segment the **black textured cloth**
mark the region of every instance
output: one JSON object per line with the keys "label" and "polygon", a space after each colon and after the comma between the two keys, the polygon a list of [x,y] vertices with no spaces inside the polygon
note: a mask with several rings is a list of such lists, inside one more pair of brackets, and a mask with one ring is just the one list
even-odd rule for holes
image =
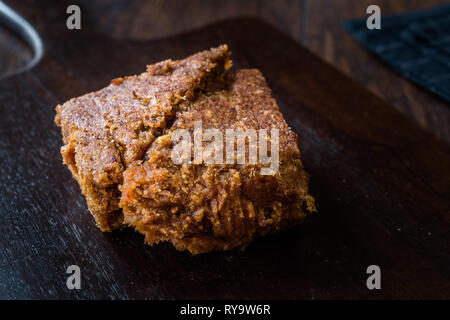
{"label": "black textured cloth", "polygon": [[398,15],[384,15],[381,10],[381,29],[369,30],[366,25],[366,18],[344,22],[344,27],[364,46],[371,51],[405,77],[450,102],[450,4],[431,9]]}

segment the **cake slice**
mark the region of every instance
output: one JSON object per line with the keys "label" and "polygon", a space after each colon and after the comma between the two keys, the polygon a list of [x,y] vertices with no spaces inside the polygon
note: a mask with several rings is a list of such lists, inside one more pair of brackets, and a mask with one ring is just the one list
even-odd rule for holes
{"label": "cake slice", "polygon": [[[308,175],[304,171],[297,142],[297,136],[287,125],[262,74],[256,68],[227,72],[231,65],[228,48],[224,45],[177,61],[167,60],[148,66],[146,72],[139,75],[115,79],[105,88],[68,101],[57,107],[56,124],[61,127],[64,145],[61,150],[64,163],[68,166],[86,198],[89,209],[101,231],[109,231],[127,226],[133,227],[144,235],[147,243],[151,245],[163,241],[170,241],[178,250],[187,250],[194,254],[218,250],[243,249],[255,238],[295,225],[304,219],[307,211],[315,211],[314,200],[308,193]],[[186,139],[185,144],[179,144],[181,131]],[[214,134],[208,137],[203,136],[208,132]]]}
{"label": "cake slice", "polygon": [[[182,103],[171,128],[167,130],[153,142],[142,161],[135,162],[125,171],[122,196],[120,205],[123,209],[124,221],[145,235],[146,242],[151,245],[163,241],[170,241],[178,250],[188,250],[194,254],[218,250],[243,249],[256,237],[277,231],[301,222],[306,216],[305,210],[314,211],[314,200],[308,193],[308,176],[303,169],[296,135],[287,125],[261,73],[253,68],[229,73],[224,79],[205,89],[193,100]],[[253,130],[264,130],[270,134],[272,128],[278,129],[279,141],[279,160],[276,171],[271,174],[261,174],[261,169],[266,166],[259,161],[251,164],[249,158],[250,146],[248,139],[245,151],[245,159],[239,165],[236,156],[233,163],[227,163],[225,154],[222,162],[206,163],[204,157],[201,162],[191,158],[184,162],[174,161],[173,152],[177,144],[174,140],[175,133],[184,130],[194,137],[194,128],[201,122],[203,132],[209,129],[216,129],[225,137],[228,129]],[[207,144],[202,142],[201,151],[205,151]],[[191,146],[191,154],[195,154],[194,142]],[[226,150],[226,142],[222,140],[223,150]]]}
{"label": "cake slice", "polygon": [[201,52],[179,61],[166,60],[147,67],[147,71],[139,75],[115,79],[106,88],[70,100],[56,108],[56,124],[61,127],[64,145],[61,150],[64,163],[68,166],[86,198],[89,209],[101,231],[109,231],[123,227],[123,215],[119,205],[124,172],[134,161],[142,159],[146,151],[157,137],[170,126],[181,102],[193,100],[198,92],[207,87],[223,74],[231,65],[227,45]]}

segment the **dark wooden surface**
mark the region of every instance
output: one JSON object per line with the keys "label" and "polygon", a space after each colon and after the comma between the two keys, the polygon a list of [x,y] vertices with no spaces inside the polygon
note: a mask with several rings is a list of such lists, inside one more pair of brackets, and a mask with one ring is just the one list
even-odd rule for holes
{"label": "dark wooden surface", "polygon": [[330,0],[309,0],[308,30],[307,47],[351,77],[356,80],[373,93],[391,104],[397,109],[446,142],[450,144],[450,104],[408,81],[393,71],[385,64],[381,62],[373,55],[361,47],[357,41],[341,27],[342,21],[366,16],[365,11],[368,6],[372,4],[379,5],[383,14],[404,13],[410,11],[430,8],[448,2],[439,0]]}
{"label": "dark wooden surface", "polygon": [[[150,40],[180,33],[220,20],[243,15],[258,17],[266,21],[287,34],[360,83],[370,91],[388,102],[397,109],[446,142],[450,144],[450,109],[449,104],[402,78],[364,49],[342,27],[342,21],[366,16],[367,5],[375,4],[379,5],[383,14],[401,13],[413,10],[425,9],[448,2],[444,0],[263,0],[234,0],[220,1],[186,0],[80,0],[71,2],[81,4],[83,17],[83,27],[119,39]],[[0,73],[12,70],[29,58],[29,53],[22,51],[23,47],[12,41],[3,41],[0,28]],[[48,1],[20,0],[28,7],[43,6],[51,11],[56,11],[47,5]]]}
{"label": "dark wooden surface", "polygon": [[19,37],[9,30],[0,26],[0,78],[6,77],[14,72],[14,71],[27,64],[27,62],[31,60],[33,55],[28,45]]}
{"label": "dark wooden surface", "polygon": [[[345,299],[368,298],[450,298],[450,171],[450,150],[447,144],[405,117],[391,106],[286,36],[259,20],[247,18],[230,20],[176,37],[150,41],[117,40],[86,31],[68,31],[65,27],[65,15],[55,8],[51,10],[14,3],[14,7],[33,23],[44,38],[46,53],[41,63],[30,71],[0,81],[0,298],[133,298],[156,299],[193,298]],[[76,183],[62,163],[59,153],[61,138],[59,130],[53,122],[55,105],[67,99],[106,86],[111,78],[141,72],[146,64],[170,57],[178,58],[221,43],[228,43],[232,49],[235,68],[257,67],[264,73],[288,122],[298,133],[305,167],[311,175],[311,192],[317,199],[319,211],[298,227],[276,235],[256,240],[245,252],[221,252],[196,256],[176,251],[168,243],[152,247],[144,245],[142,237],[131,230],[102,234],[95,226]],[[65,286],[67,265],[79,264],[82,274],[82,290],[71,291]],[[382,290],[369,291],[366,287],[366,267],[373,264],[379,265],[382,273]]]}

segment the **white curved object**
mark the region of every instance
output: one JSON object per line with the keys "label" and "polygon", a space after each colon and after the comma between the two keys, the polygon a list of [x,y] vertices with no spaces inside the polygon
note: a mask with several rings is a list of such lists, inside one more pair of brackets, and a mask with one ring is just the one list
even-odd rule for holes
{"label": "white curved object", "polygon": [[43,55],[44,50],[43,43],[39,35],[33,26],[27,21],[17,13],[8,6],[1,1],[0,2],[0,23],[5,25],[14,32],[23,38],[31,47],[34,53],[32,60],[27,64],[15,70],[14,73],[15,74],[22,72],[31,68],[39,62]]}

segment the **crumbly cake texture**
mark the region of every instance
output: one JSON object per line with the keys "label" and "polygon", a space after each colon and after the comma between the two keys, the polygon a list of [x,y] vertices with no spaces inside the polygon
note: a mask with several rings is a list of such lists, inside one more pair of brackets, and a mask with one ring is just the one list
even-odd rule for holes
{"label": "crumbly cake texture", "polygon": [[[178,250],[188,250],[194,254],[218,250],[243,249],[257,236],[265,235],[298,224],[306,217],[306,211],[315,211],[314,200],[308,193],[308,176],[303,169],[296,135],[287,125],[261,73],[254,69],[227,71],[231,65],[228,46],[224,45],[177,61],[168,60],[147,67],[147,71],[140,75],[116,79],[106,88],[71,100],[57,107],[56,123],[62,128],[64,146],[60,149],[64,162],[68,166],[86,198],[89,209],[101,230],[108,231],[129,225],[145,235],[145,241],[150,245],[163,241],[170,241]],[[211,128],[218,129],[225,135],[225,129],[266,129],[277,128],[279,132],[279,169],[275,175],[260,175],[261,164],[175,164],[170,157],[173,149],[172,133],[177,129],[186,129],[193,132],[195,122],[201,120],[204,130]]]}

